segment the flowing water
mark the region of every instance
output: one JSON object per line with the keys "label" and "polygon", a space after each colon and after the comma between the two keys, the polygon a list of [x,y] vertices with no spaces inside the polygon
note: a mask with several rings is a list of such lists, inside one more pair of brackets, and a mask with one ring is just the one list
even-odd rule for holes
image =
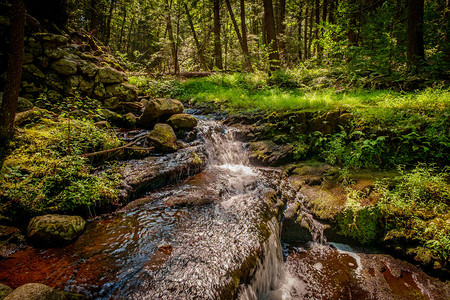
{"label": "flowing water", "polygon": [[[198,130],[208,158],[206,170],[167,188],[149,192],[143,201],[139,200],[117,213],[90,223],[85,232],[72,245],[50,249],[37,249],[29,247],[0,262],[0,282],[15,287],[30,282],[40,282],[53,287],[83,294],[93,299],[338,299],[445,299],[448,285],[443,285],[414,268],[386,256],[358,253],[340,244],[327,244],[323,232],[323,225],[316,221],[305,207],[304,198],[281,179],[281,172],[275,169],[257,168],[250,165],[245,144],[236,140],[234,129],[225,127],[215,121],[200,121]],[[280,240],[281,211],[287,199],[292,199],[289,203],[299,209],[303,220],[309,225],[313,239],[312,244],[282,244]]]}

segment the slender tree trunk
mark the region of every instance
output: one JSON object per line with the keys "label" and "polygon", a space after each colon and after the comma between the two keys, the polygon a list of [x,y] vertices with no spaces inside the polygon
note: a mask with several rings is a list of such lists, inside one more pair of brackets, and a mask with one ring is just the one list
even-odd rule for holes
{"label": "slender tree trunk", "polygon": [[241,27],[242,37],[243,45],[243,49],[245,53],[249,53],[248,47],[247,34],[246,22],[245,11],[245,0],[240,0],[240,9]]}
{"label": "slender tree trunk", "polygon": [[450,20],[450,0],[446,0],[445,12],[444,13],[444,19],[443,21],[444,23],[445,21],[447,30],[444,37],[445,42],[443,52],[444,50],[444,58],[448,64],[450,61],[450,49],[449,40]]}
{"label": "slender tree trunk", "polygon": [[309,58],[308,43],[308,24],[309,10],[309,6],[307,2],[305,2],[305,8],[304,27],[304,60],[306,60]]}
{"label": "slender tree trunk", "polygon": [[329,1],[328,14],[328,22],[331,24],[335,24],[335,16],[336,2],[338,1],[332,0]]}
{"label": "slender tree trunk", "polygon": [[224,69],[223,68],[222,54],[221,39],[221,30],[220,9],[220,5],[221,1],[219,0],[213,0],[214,2],[213,6],[214,22],[214,50],[215,66],[220,70]]}
{"label": "slender tree trunk", "polygon": [[321,47],[319,41],[319,36],[320,12],[320,0],[315,0],[315,30],[314,34],[316,42],[316,52],[318,57],[320,57],[321,53]]}
{"label": "slender tree trunk", "polygon": [[13,135],[14,121],[17,108],[22,72],[24,45],[25,12],[25,8],[23,0],[12,0],[11,16],[10,39],[6,77],[3,98],[0,109],[0,146],[6,146],[8,141]]}
{"label": "slender tree trunk", "polygon": [[248,48],[246,44],[244,44],[243,37],[242,37],[231,6],[230,0],[225,0],[226,2],[227,8],[229,12],[237,37],[244,55],[245,64],[245,68],[246,70],[250,70],[251,68],[251,64],[249,59],[250,55],[249,56]]}
{"label": "slender tree trunk", "polygon": [[187,6],[186,2],[184,2],[184,6],[189,24],[193,35],[194,41],[196,45],[199,58],[202,66],[204,70],[207,70],[208,69],[205,58],[204,58],[200,44],[196,33],[195,28],[193,23],[191,14],[190,14],[188,6]]}
{"label": "slender tree trunk", "polygon": [[278,44],[279,48],[280,56],[282,59],[285,55],[285,39],[284,35],[285,31],[285,26],[286,6],[286,0],[279,0],[278,4],[277,17],[277,24],[276,29],[278,40]]}
{"label": "slender tree trunk", "polygon": [[313,39],[313,35],[314,11],[314,2],[311,2],[311,1],[315,1],[313,0],[310,1],[311,8],[310,7],[309,25],[309,43],[308,47],[309,55],[307,56],[311,57],[313,53],[312,43]]}
{"label": "slender tree trunk", "polygon": [[423,28],[424,4],[424,0],[408,0],[408,10],[407,33],[407,63],[409,68],[417,67],[424,59],[424,51]]}
{"label": "slender tree trunk", "polygon": [[301,48],[302,42],[302,28],[301,24],[302,20],[302,3],[303,2],[299,1],[299,5],[297,18],[298,28],[298,32],[297,36],[298,40],[298,55],[299,61],[302,61],[302,52]]}
{"label": "slender tree trunk", "polygon": [[123,41],[124,35],[124,28],[126,23],[126,19],[127,13],[126,5],[124,5],[123,8],[124,13],[123,14],[123,19],[120,32],[120,35],[118,48],[120,49]]}
{"label": "slender tree trunk", "polygon": [[171,50],[172,57],[173,61],[174,74],[178,75],[180,73],[178,57],[177,49],[176,44],[174,38],[172,26],[171,15],[170,9],[168,7],[166,16],[167,24],[167,29],[170,42]]}
{"label": "slender tree trunk", "polygon": [[111,24],[113,12],[115,6],[116,0],[111,0],[110,8],[109,9],[109,13],[107,21],[107,29],[106,36],[105,45],[109,45],[111,32]]}
{"label": "slender tree trunk", "polygon": [[275,22],[273,10],[273,5],[272,0],[263,0],[264,8],[264,16],[266,33],[267,45],[269,45],[269,58],[271,62],[270,70],[274,70],[279,69],[280,64],[279,59],[278,46],[275,28]]}
{"label": "slender tree trunk", "polygon": [[130,54],[131,42],[131,37],[135,21],[135,16],[133,16],[128,33],[126,48],[126,53],[129,54]]}

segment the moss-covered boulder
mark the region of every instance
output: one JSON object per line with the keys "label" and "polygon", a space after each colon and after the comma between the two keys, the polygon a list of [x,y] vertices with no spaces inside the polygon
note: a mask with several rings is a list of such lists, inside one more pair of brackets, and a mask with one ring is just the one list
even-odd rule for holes
{"label": "moss-covered boulder", "polygon": [[156,99],[152,99],[146,102],[144,110],[139,120],[138,124],[144,128],[150,128],[161,118],[167,118],[175,114],[179,114],[183,112],[184,107],[182,103],[178,100],[172,99],[158,98]]}
{"label": "moss-covered boulder", "polygon": [[168,119],[167,123],[171,125],[175,130],[182,129],[191,130],[197,126],[198,122],[196,118],[189,114],[186,114],[182,113],[184,114],[177,114],[173,115]]}
{"label": "moss-covered boulder", "polygon": [[27,230],[27,236],[28,240],[37,245],[55,245],[72,241],[75,238],[85,229],[86,222],[81,216],[55,215],[47,215],[39,216],[30,220]]}
{"label": "moss-covered boulder", "polygon": [[153,130],[149,133],[147,137],[150,142],[159,150],[163,152],[173,152],[177,150],[178,146],[176,142],[177,140],[175,133],[170,125],[161,123],[159,123],[154,126]]}
{"label": "moss-covered boulder", "polygon": [[43,284],[37,283],[30,283],[20,286],[5,297],[4,300],[25,300],[23,299],[32,300],[67,300],[86,299],[83,295],[56,290],[50,287]]}
{"label": "moss-covered boulder", "polygon": [[13,290],[13,289],[6,285],[0,283],[0,299],[3,299],[10,294]]}
{"label": "moss-covered boulder", "polygon": [[50,64],[50,68],[59,74],[68,76],[69,75],[73,75],[77,73],[77,64],[75,61],[63,58],[56,61]]}
{"label": "moss-covered boulder", "polygon": [[119,71],[118,70],[111,67],[103,67],[98,70],[98,78],[99,82],[106,84],[116,83],[120,83],[125,81],[126,78],[124,73]]}
{"label": "moss-covered boulder", "polygon": [[94,63],[87,61],[83,61],[79,63],[79,68],[81,72],[84,76],[93,77],[96,75],[99,70],[99,69]]}
{"label": "moss-covered boulder", "polygon": [[122,101],[129,101],[127,102],[136,101],[137,99],[137,90],[135,86],[128,84],[124,83],[121,83],[112,85],[106,87],[106,96],[109,97],[116,97]]}

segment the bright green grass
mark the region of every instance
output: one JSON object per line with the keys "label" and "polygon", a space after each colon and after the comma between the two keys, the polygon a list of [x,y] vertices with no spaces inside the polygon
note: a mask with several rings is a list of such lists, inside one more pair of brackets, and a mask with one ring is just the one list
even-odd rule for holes
{"label": "bright green grass", "polygon": [[216,75],[208,78],[194,79],[180,83],[181,94],[175,95],[182,100],[197,104],[213,104],[224,110],[233,111],[292,111],[310,109],[318,110],[336,108],[365,108],[374,107],[390,109],[439,110],[450,109],[450,88],[429,88],[419,92],[399,93],[388,90],[360,90],[340,91],[330,88],[315,90],[295,88],[282,88],[269,86],[266,80],[257,76],[231,74],[233,75]]}

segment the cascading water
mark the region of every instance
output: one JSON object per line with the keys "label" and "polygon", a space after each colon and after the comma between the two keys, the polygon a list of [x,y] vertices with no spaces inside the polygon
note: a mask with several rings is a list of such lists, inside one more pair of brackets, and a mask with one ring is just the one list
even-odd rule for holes
{"label": "cascading water", "polygon": [[[307,223],[317,245],[325,241],[323,234],[323,226],[315,220],[305,207],[304,198],[281,179],[281,172],[274,169],[253,168],[249,163],[245,145],[235,139],[234,130],[223,126],[214,121],[200,121],[199,126],[199,135],[203,141],[207,154],[207,166],[204,171],[183,181],[150,194],[117,213],[89,224],[85,233],[72,244],[65,247],[44,250],[29,247],[0,262],[0,282],[15,287],[28,282],[40,282],[65,291],[82,293],[90,299],[278,299],[325,299],[317,294],[336,299],[347,299],[344,288],[340,295],[334,290],[339,290],[332,272],[326,286],[321,275],[335,267],[327,262],[342,259],[331,247],[314,247],[310,250],[294,251],[283,261],[280,239],[280,214],[283,204],[278,195],[282,194]],[[360,262],[347,255],[348,248],[345,252],[344,268],[364,273],[359,267]],[[374,289],[364,287],[357,296],[372,295],[372,299],[380,298]],[[162,160],[171,165],[177,159],[177,155],[169,155]],[[414,277],[422,290],[427,283]],[[381,269],[379,265],[373,264],[375,268]],[[314,255],[304,255],[309,251]]]}

